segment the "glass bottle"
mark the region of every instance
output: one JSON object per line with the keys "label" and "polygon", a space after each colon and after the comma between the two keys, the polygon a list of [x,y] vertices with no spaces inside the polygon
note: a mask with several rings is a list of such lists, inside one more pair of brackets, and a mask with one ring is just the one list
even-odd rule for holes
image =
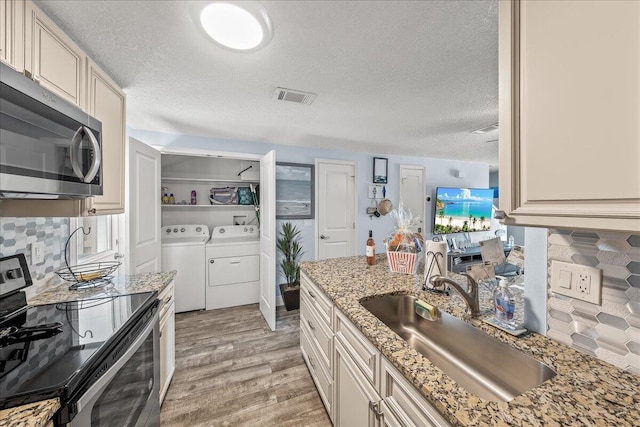
{"label": "glass bottle", "polygon": [[373,238],[372,237],[372,230],[369,230],[369,237],[366,243],[366,250],[367,264],[370,265],[374,265],[375,263],[375,242]]}

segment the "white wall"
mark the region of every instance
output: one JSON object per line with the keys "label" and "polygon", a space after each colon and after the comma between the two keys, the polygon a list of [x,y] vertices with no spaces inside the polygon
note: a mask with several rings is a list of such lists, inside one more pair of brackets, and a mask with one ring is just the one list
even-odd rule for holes
{"label": "white wall", "polygon": [[[485,188],[489,186],[489,168],[488,164],[418,157],[382,155],[374,153],[351,152],[244,141],[236,141],[205,137],[162,133],[129,129],[129,135],[151,145],[164,147],[205,149],[241,153],[264,154],[275,149],[277,162],[289,162],[313,164],[316,158],[353,161],[357,163],[358,199],[357,238],[358,255],[364,255],[365,245],[368,235],[368,230],[372,229],[378,252],[384,252],[383,239],[393,231],[394,225],[389,216],[370,219],[365,210],[370,204],[367,194],[368,187],[372,182],[374,156],[388,158],[388,175],[387,196],[397,208],[399,196],[399,165],[416,165],[425,166],[427,195],[433,199],[427,203],[427,210],[425,237],[430,238],[432,229],[436,186]],[[315,259],[314,221],[297,220],[292,222],[302,230],[302,236],[305,253],[304,259]],[[464,178],[456,178],[453,171],[461,171]],[[478,235],[486,233],[472,233],[476,239],[485,238]],[[282,221],[278,221],[276,229],[280,229]]]}

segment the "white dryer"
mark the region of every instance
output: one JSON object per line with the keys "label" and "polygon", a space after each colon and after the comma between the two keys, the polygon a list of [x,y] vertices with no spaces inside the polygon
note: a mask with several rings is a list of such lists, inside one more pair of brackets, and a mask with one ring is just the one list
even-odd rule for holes
{"label": "white dryer", "polygon": [[213,229],[211,237],[206,246],[207,269],[206,310],[258,303],[260,296],[260,239],[258,226],[246,225],[238,226],[218,226]]}
{"label": "white dryer", "polygon": [[205,225],[172,225],[162,227],[162,267],[163,271],[177,270],[177,274],[174,280],[175,286],[175,312],[182,312],[205,309],[206,272],[205,245],[209,238],[209,228]]}

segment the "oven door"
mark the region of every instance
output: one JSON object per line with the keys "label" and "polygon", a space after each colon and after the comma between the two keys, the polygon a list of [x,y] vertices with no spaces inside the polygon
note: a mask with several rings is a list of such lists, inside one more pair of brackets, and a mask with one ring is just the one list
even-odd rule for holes
{"label": "oven door", "polygon": [[159,389],[160,384],[159,371],[159,317],[157,311],[141,334],[136,339],[121,358],[94,384],[77,400],[76,407],[77,413],[68,426],[96,427],[105,426],[160,426]]}

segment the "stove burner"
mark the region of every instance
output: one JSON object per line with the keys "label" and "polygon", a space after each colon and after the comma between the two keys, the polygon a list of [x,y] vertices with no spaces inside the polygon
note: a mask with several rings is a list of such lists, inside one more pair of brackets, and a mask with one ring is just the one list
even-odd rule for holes
{"label": "stove burner", "polygon": [[11,326],[0,330],[0,348],[20,342],[29,342],[54,336],[62,332],[63,323],[58,322],[49,324],[45,324],[29,327],[21,327]]}

